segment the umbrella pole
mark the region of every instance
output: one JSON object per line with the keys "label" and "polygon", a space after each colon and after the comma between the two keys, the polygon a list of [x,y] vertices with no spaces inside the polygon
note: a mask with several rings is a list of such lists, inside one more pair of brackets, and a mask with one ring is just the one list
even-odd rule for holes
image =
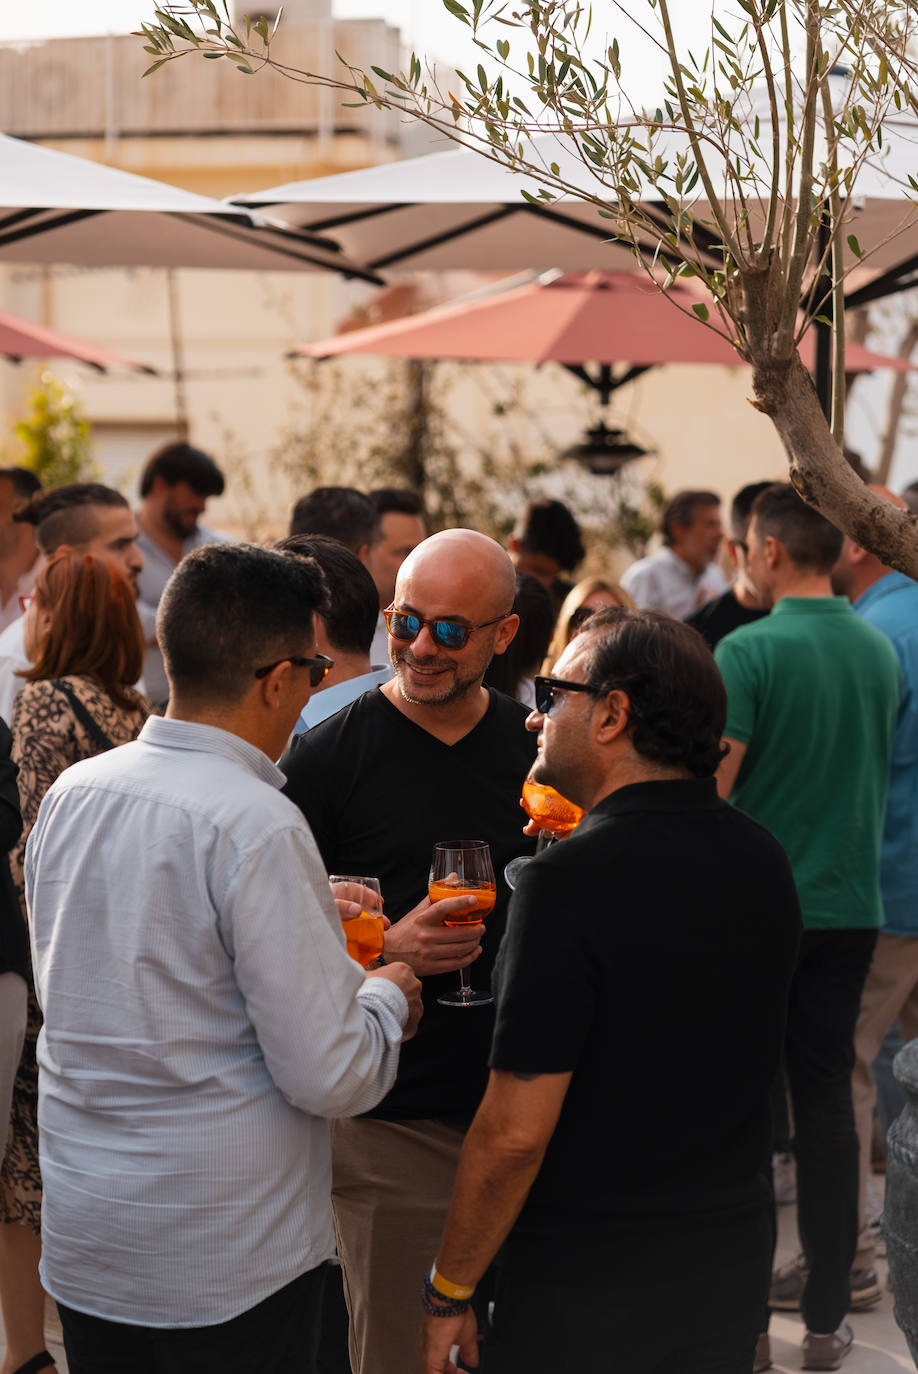
{"label": "umbrella pole", "polygon": [[[814,321],[815,337],[814,364],[814,384],[821,407],[828,421],[832,424],[832,342],[834,318],[834,294],[829,290],[831,283],[828,273],[823,272],[828,294],[827,307],[831,302],[832,324],[819,319]],[[817,259],[822,260],[828,247],[830,230],[825,215],[819,225],[817,244]]]}
{"label": "umbrella pole", "polygon": [[179,307],[177,275],[175,269],[169,268],[167,272],[169,323],[173,370],[176,429],[181,438],[186,438],[189,431],[185,361]]}

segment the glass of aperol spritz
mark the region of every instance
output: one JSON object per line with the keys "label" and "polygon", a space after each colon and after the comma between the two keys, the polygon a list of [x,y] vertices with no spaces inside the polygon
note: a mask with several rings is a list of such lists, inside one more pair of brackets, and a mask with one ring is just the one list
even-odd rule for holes
{"label": "glass of aperol spritz", "polygon": [[329,881],[334,893],[337,885],[350,884],[353,889],[339,888],[336,895],[362,902],[362,909],[357,916],[343,920],[342,924],[345,934],[348,955],[364,968],[375,962],[384,952],[384,922],[382,916],[382,899],[379,879],[375,877],[340,875],[329,875]]}
{"label": "glass of aperol spritz", "polygon": [[[561,795],[555,788],[527,777],[522,788],[521,805],[531,819],[541,827],[536,846],[536,854],[540,853],[550,844],[570,834],[583,819],[584,810]],[[505,867],[504,876],[511,889],[515,888],[521,870],[532,856],[522,855],[510,861]]]}
{"label": "glass of aperol spritz", "polygon": [[[434,845],[428,890],[431,902],[459,896],[475,897],[475,905],[445,918],[442,924],[455,928],[480,923],[493,908],[496,900],[496,882],[488,843],[480,840],[441,841]],[[478,1006],[491,1003],[494,997],[488,992],[471,989],[466,968],[459,969],[460,987],[455,991],[442,994],[437,999],[441,1005],[461,1007]]]}

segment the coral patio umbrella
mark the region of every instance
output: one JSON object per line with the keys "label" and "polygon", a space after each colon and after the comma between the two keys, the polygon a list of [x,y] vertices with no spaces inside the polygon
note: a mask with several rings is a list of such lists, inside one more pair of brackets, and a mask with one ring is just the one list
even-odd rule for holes
{"label": "coral patio umbrella", "polygon": [[156,369],[113,353],[98,346],[0,311],[0,355],[12,361],[18,362],[26,358],[64,357],[76,360],[102,372],[115,368],[124,368],[156,376]]}
{"label": "coral patio umbrella", "polygon": [[[693,309],[703,301],[698,293],[676,282],[665,295],[643,273],[590,271],[582,273],[548,274],[527,283],[385,323],[298,347],[291,356],[327,357],[361,353],[418,359],[559,362],[589,382],[607,398],[610,390],[648,367],[670,363],[685,363],[739,366],[743,361],[729,342],[699,321]],[[898,370],[918,370],[904,360],[875,353],[851,341],[846,347],[846,366],[852,373],[886,366]],[[814,344],[811,330],[801,342],[803,364],[811,367]],[[629,363],[627,378],[612,378],[611,363]],[[601,365],[597,378],[587,374],[583,366],[589,362]]]}

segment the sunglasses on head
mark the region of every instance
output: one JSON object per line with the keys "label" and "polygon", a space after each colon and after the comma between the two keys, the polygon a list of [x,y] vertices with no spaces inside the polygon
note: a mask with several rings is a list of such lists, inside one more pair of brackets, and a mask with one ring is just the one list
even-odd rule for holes
{"label": "sunglasses on head", "polygon": [[329,671],[334,665],[334,660],[324,655],[319,654],[313,657],[300,657],[288,656],[255,671],[254,677],[261,680],[282,663],[289,662],[296,667],[308,667],[310,671],[310,684],[314,689],[323,681]]}
{"label": "sunglasses on head", "polygon": [[472,633],[498,623],[513,613],[508,612],[478,625],[468,625],[447,619],[425,619],[415,614],[391,609],[383,612],[390,637],[407,643],[417,638],[423,627],[427,627],[435,644],[446,649],[461,649],[466,645]]}

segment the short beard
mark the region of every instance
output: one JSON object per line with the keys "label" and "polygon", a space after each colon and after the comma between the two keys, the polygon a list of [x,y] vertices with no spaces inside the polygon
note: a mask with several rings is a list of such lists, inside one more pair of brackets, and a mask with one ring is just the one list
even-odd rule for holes
{"label": "short beard", "polygon": [[180,521],[171,511],[163,511],[163,522],[174,537],[182,541],[192,536],[198,529],[197,517],[195,517],[190,528],[186,528],[186,522]]}
{"label": "short beard", "polygon": [[[481,680],[477,678],[465,682],[457,680],[455,666],[450,660],[446,665],[440,664],[435,660],[415,660],[410,657],[410,649],[395,650],[392,657],[399,689],[403,698],[408,702],[419,706],[436,708],[450,705],[466,696],[469,692],[478,688]],[[405,665],[410,666],[434,668],[447,666],[454,671],[452,678],[441,690],[441,695],[434,697],[413,695],[403,675],[398,672],[399,666]]]}

